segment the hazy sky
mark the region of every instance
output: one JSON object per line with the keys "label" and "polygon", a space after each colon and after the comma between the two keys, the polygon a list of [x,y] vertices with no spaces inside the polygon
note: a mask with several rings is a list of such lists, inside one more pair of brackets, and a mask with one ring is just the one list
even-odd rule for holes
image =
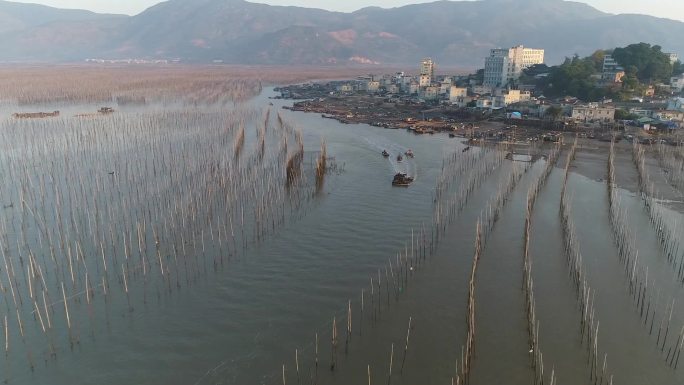
{"label": "hazy sky", "polygon": [[[639,13],[668,18],[677,19],[684,21],[684,0],[577,0],[589,4],[603,11],[613,13]],[[87,9],[98,12],[137,14],[152,5],[161,2],[157,0],[12,0],[22,2],[43,4],[58,7]],[[351,11],[368,6],[394,7],[414,3],[428,2],[433,0],[307,0],[252,0],[253,2],[266,3],[276,5],[293,5],[328,9],[338,11]]]}

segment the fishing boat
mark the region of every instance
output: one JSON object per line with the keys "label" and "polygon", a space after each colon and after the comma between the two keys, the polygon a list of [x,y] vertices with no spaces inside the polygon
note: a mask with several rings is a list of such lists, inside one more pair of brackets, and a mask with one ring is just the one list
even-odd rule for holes
{"label": "fishing boat", "polygon": [[386,158],[390,156],[390,154],[385,150],[382,151],[382,156]]}
{"label": "fishing boat", "polygon": [[393,176],[392,184],[393,186],[408,187],[414,180],[414,178],[407,175],[408,174],[402,173],[398,173]]}
{"label": "fishing boat", "polygon": [[408,149],[405,153],[406,156],[410,158],[413,158],[414,156],[414,154],[412,150],[410,149]]}
{"label": "fishing boat", "polygon": [[403,158],[401,154],[400,154],[398,155],[397,156],[397,161],[400,162],[404,159]]}

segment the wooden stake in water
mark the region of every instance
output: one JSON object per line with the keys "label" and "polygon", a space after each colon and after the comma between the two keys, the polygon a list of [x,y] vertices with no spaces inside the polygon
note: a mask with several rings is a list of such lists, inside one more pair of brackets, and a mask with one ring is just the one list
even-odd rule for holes
{"label": "wooden stake in water", "polygon": [[392,384],[391,383],[392,371],[393,364],[394,348],[394,343],[392,343],[391,346],[390,364],[389,366],[388,385]]}
{"label": "wooden stake in water", "polygon": [[403,354],[402,364],[400,372],[403,373],[403,370],[406,358],[409,343],[410,333],[411,329],[412,317],[410,317],[407,332],[405,345],[404,356]]}
{"label": "wooden stake in water", "polygon": [[302,384],[301,383],[300,380],[299,367],[298,350],[297,348],[295,351],[295,356],[296,370],[298,385]]}
{"label": "wooden stake in water", "polygon": [[349,352],[348,351],[348,345],[351,337],[352,329],[352,319],[351,304],[351,300],[349,300],[348,303],[347,325],[347,332],[345,346],[345,353]]}
{"label": "wooden stake in water", "polygon": [[6,354],[8,353],[9,349],[9,342],[8,323],[8,318],[6,314],[4,317],[5,341],[5,350]]}
{"label": "wooden stake in water", "polygon": [[68,328],[71,329],[70,317],[69,314],[68,305],[63,282],[61,282],[61,288],[63,296],[65,311],[67,323]]}
{"label": "wooden stake in water", "polygon": [[361,294],[361,320],[359,324],[359,332],[361,336],[362,334],[363,317],[364,309],[364,289],[362,289]]}
{"label": "wooden stake in water", "polygon": [[332,342],[331,340],[332,345],[331,360],[331,365],[330,367],[331,371],[334,371],[336,364],[336,359],[337,337],[336,316],[333,318],[332,335]]}

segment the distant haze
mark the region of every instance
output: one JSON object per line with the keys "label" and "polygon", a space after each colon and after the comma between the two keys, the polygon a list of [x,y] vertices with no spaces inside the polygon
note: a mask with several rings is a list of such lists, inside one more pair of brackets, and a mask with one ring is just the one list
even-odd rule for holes
{"label": "distant haze", "polygon": [[[684,21],[684,0],[659,0],[655,1],[633,0],[587,0],[582,1],[602,11],[616,14],[625,13],[635,13],[680,20]],[[137,14],[149,7],[161,1],[154,0],[25,0],[13,0],[18,2],[43,4],[55,7],[85,9],[102,13],[119,13],[132,15]],[[275,5],[286,5],[325,9],[335,11],[351,12],[369,6],[378,6],[386,8],[402,6],[409,4],[430,2],[433,0],[348,0],[344,1],[334,0],[261,0],[253,2]]]}

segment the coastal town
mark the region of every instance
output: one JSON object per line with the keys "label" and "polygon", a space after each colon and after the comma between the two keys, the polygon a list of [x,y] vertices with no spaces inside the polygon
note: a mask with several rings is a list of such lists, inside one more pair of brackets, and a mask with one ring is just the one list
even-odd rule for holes
{"label": "coastal town", "polygon": [[[554,140],[563,132],[573,132],[588,138],[607,139],[614,136],[639,139],[643,144],[659,141],[681,146],[684,123],[684,71],[676,54],[661,53],[666,63],[666,78],[647,74],[650,78],[640,82],[638,68],[623,66],[610,52],[600,51],[585,59],[575,57],[556,67],[544,65],[544,50],[527,48],[521,45],[507,49],[492,49],[484,61],[484,68],[473,74],[438,74],[435,60],[427,57],[419,63],[417,74],[398,72],[391,74],[361,76],[353,80],[303,84],[279,88],[282,98],[298,100],[291,108],[298,111],[315,112],[344,123],[363,123],[386,128],[407,129],[419,134],[447,131],[456,135],[514,141]],[[581,65],[592,68],[584,73],[566,76],[568,83],[583,81],[584,88],[553,89],[554,85],[566,81],[558,73]],[[627,55],[620,51],[651,49],[660,52],[660,47],[641,44],[614,50],[621,60]]]}
{"label": "coastal town", "polygon": [[183,385],[684,385],[684,125],[684,0],[147,0],[0,0],[0,307],[0,385]]}

